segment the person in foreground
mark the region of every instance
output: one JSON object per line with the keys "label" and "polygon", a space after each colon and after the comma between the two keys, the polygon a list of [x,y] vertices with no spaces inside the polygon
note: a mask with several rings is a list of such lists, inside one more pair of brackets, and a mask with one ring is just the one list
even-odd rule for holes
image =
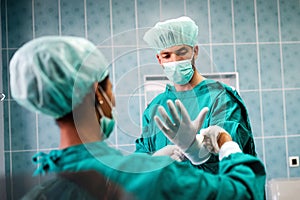
{"label": "person in foreground", "polygon": [[[201,50],[198,45],[198,27],[194,21],[187,16],[183,16],[178,18],[165,20],[157,23],[145,33],[144,39],[147,44],[156,51],[156,57],[163,70],[164,73],[171,83],[167,85],[165,91],[154,98],[148,105],[143,114],[142,123],[143,125],[141,137],[136,140],[136,152],[152,154],[167,155],[173,155],[171,149],[177,148],[172,146],[172,142],[161,130],[156,124],[154,117],[157,113],[157,107],[160,106],[167,108],[167,99],[174,100],[179,99],[186,108],[191,118],[195,118],[204,107],[208,107],[209,109],[202,127],[198,129],[213,126],[221,127],[228,132],[244,153],[256,156],[255,147],[250,121],[245,103],[239,95],[236,90],[225,84],[211,79],[206,79],[198,70],[196,66],[196,61]],[[179,157],[186,163],[200,169],[214,173],[218,173],[218,157],[214,155],[204,157],[196,162],[194,159],[185,155],[186,159]],[[199,65],[203,68],[202,64]]]}
{"label": "person in foreground", "polygon": [[[223,129],[216,129],[212,127],[202,130],[204,144],[210,152],[219,153],[220,165],[219,174],[211,174],[176,161],[167,156],[152,156],[136,153],[125,156],[119,151],[108,146],[103,140],[108,137],[113,129],[114,123],[112,111],[114,106],[114,97],[111,83],[109,79],[105,58],[95,45],[83,38],[64,36],[49,36],[35,39],[22,46],[14,55],[10,62],[10,73],[11,95],[18,103],[34,112],[45,114],[54,118],[60,130],[60,144],[59,149],[50,151],[49,153],[39,152],[32,159],[39,166],[33,175],[53,173],[74,177],[78,176],[77,180],[87,181],[83,177],[85,172],[92,172],[87,176],[97,178],[94,172],[102,176],[104,182],[110,182],[129,194],[131,199],[263,199],[266,174],[263,163],[256,157],[242,153],[237,143],[233,142],[231,136]],[[167,102],[167,108],[159,107],[161,115],[155,117],[157,124],[162,130],[179,148],[190,149],[191,154],[195,155],[199,150],[194,140],[181,142],[183,132],[182,128],[189,131],[188,135],[195,135],[203,122],[208,109],[204,108],[198,115],[196,120],[192,121],[180,100]],[[24,199],[32,199],[45,198],[46,191],[52,189],[53,184],[42,184],[24,196]],[[65,190],[60,190],[62,195],[54,194],[55,198],[76,199],[76,189],[68,193],[69,189],[65,186]],[[107,198],[96,192],[89,194],[95,199],[103,199]],[[90,187],[95,186],[93,181],[88,181]],[[73,183],[80,186],[80,181],[74,181]],[[194,149],[186,148],[193,145]],[[171,114],[166,114],[168,109]],[[51,200],[51,195],[46,197]],[[120,200],[125,196],[119,196]],[[102,184],[97,184],[100,188]]]}

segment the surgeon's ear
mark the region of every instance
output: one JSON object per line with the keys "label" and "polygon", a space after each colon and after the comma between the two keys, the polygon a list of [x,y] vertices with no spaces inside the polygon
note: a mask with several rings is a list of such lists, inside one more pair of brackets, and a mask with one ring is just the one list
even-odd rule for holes
{"label": "surgeon's ear", "polygon": [[197,45],[195,46],[194,47],[194,59],[195,61],[198,57],[199,50],[199,46]]}
{"label": "surgeon's ear", "polygon": [[156,54],[156,58],[157,58],[160,65],[162,65],[161,59],[159,54]]}

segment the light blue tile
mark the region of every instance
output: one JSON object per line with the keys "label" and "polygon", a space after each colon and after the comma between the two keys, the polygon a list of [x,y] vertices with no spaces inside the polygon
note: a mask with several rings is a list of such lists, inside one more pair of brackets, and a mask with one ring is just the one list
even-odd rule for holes
{"label": "light blue tile", "polygon": [[[140,80],[139,84],[137,88],[140,91],[135,94],[144,95],[145,89],[147,87],[149,87],[149,82],[146,82],[146,77],[153,76],[165,76],[164,71],[163,73],[162,67],[158,64],[154,63],[156,64],[151,64],[143,65],[139,67],[140,76]],[[155,86],[159,86],[160,89],[164,90],[165,88],[165,84],[156,83]]]}
{"label": "light blue tile", "polygon": [[283,104],[282,99],[283,101],[282,92],[280,91],[270,91],[268,92],[262,92],[263,115],[264,132],[264,136],[280,136],[285,134],[284,131],[284,125],[283,108]]}
{"label": "light blue tile", "polygon": [[118,129],[118,136],[117,134],[118,145],[134,145],[134,143],[137,137],[131,135],[131,132],[129,135],[128,132],[123,132],[123,130],[119,129]]}
{"label": "light blue tile", "polygon": [[14,150],[27,150],[36,149],[36,143],[37,145],[36,136],[36,131],[35,127],[36,119],[35,113],[32,112],[19,105],[15,102],[11,100],[10,107],[11,113],[10,117],[11,123],[11,149]]}
{"label": "light blue tile", "polygon": [[2,75],[1,79],[2,85],[2,89],[1,93],[2,92],[6,95],[6,99],[9,99],[10,98],[9,87],[10,89],[9,84],[9,70],[8,66],[9,64],[7,60],[8,51],[6,50],[2,50]]}
{"label": "light blue tile", "polygon": [[204,0],[197,1],[191,0],[186,0],[186,12],[189,17],[194,20],[197,25],[199,30],[198,35],[198,40],[200,44],[208,44],[209,42],[209,37],[208,10],[208,1]]}
{"label": "light blue tile", "polygon": [[60,141],[60,130],[55,122],[55,120],[51,117],[44,115],[38,115],[38,129],[39,147],[40,149],[55,148],[59,147]]}
{"label": "light blue tile", "polygon": [[8,50],[7,54],[5,54],[5,56],[1,57],[6,61],[8,57],[8,61],[9,62],[5,62],[5,66],[4,64],[2,70],[3,70],[2,74],[3,72],[3,87],[5,88],[4,91],[7,95],[6,98],[10,100],[11,98],[12,100],[11,93],[10,80],[9,78],[10,74],[9,67],[9,63],[14,54],[17,50],[18,49],[13,49],[15,50]]}
{"label": "light blue tile", "polygon": [[280,88],[282,87],[281,80],[281,73],[280,54],[280,50],[279,45],[275,44],[273,45],[260,45],[260,63],[261,83],[261,87],[264,89],[269,89]]}
{"label": "light blue tile", "polygon": [[269,180],[274,178],[278,178],[287,177],[287,166],[286,149],[285,140],[281,138],[275,138],[271,139],[264,139],[265,155],[266,162],[267,180]]}
{"label": "light blue tile", "polygon": [[13,198],[11,199],[19,199],[26,193],[34,186],[39,183],[39,178],[36,176],[32,176],[33,173],[36,167],[32,162],[31,157],[36,153],[34,152],[13,152],[12,155],[12,180],[11,178],[13,189]]}
{"label": "light blue tile", "polygon": [[[300,142],[300,136],[296,137],[292,137],[288,138],[288,156],[296,156],[300,157],[300,150],[299,146]],[[292,167],[288,168],[290,169],[290,177],[299,177],[300,175],[300,167]]]}
{"label": "light blue tile", "polygon": [[158,59],[156,57],[156,51],[154,49],[148,48],[143,48],[145,49],[140,49],[139,52],[140,58],[139,56],[140,62],[139,60],[140,64],[141,65],[145,65],[154,64],[159,65]]}
{"label": "light blue tile", "polygon": [[198,57],[195,64],[198,70],[202,73],[209,73],[213,72],[213,67],[215,64],[210,54],[210,50],[209,46],[205,46],[199,45],[199,50]]}
{"label": "light blue tile", "polygon": [[129,51],[128,48],[115,48],[116,55],[120,55],[114,60],[115,64],[115,79],[116,77],[115,86],[115,92],[117,95],[132,94],[137,90],[138,86],[138,70],[136,54],[137,54],[136,49],[130,49],[133,51]]}
{"label": "light blue tile", "polygon": [[275,42],[279,41],[278,26],[278,19],[277,4],[277,0],[267,0],[269,1],[261,0],[257,0],[256,2],[257,7],[258,25],[259,42]]}
{"label": "light blue tile", "polygon": [[256,138],[254,139],[256,152],[257,153],[257,157],[263,162],[264,158],[263,145],[263,139],[259,138],[260,139]]}
{"label": "light blue tile", "polygon": [[300,31],[299,27],[300,25],[300,11],[299,0],[290,0],[288,1],[284,0],[280,0],[280,16],[281,24],[280,22],[281,28],[281,37],[282,41],[299,41],[300,39]]}
{"label": "light blue tile", "polygon": [[38,37],[46,35],[58,35],[59,33],[59,29],[58,8],[58,1],[56,0],[52,1],[42,0],[35,0],[34,3],[34,14],[35,36]]}
{"label": "light blue tile", "polygon": [[239,73],[239,84],[240,90],[250,90],[257,89],[259,88],[258,71],[257,54],[256,45],[239,45],[237,46],[236,47],[236,60],[237,70]]}
{"label": "light blue tile", "polygon": [[87,23],[88,39],[92,41],[93,43],[97,45],[109,40],[109,44],[110,42],[111,33],[110,20],[110,9],[109,0],[99,1],[91,0],[87,0],[86,3]]}
{"label": "light blue tile", "polygon": [[11,48],[16,48],[20,46],[33,38],[32,9],[32,0],[21,0],[23,1],[15,0],[9,0],[11,1],[7,1],[7,16],[8,42],[8,47]]}
{"label": "light blue tile", "polygon": [[232,26],[232,20],[231,1],[229,0],[225,0],[221,1],[215,0],[211,0],[210,3],[211,24],[212,36],[212,42],[215,43],[230,43],[233,41]]}
{"label": "light blue tile", "polygon": [[234,0],[234,12],[235,32],[235,38],[236,42],[256,42],[255,21],[254,6],[254,2],[252,1],[244,1]]}
{"label": "light blue tile", "polygon": [[71,1],[65,0],[61,0],[60,2],[61,16],[61,22],[62,26],[61,27],[62,35],[69,35],[74,36],[85,37],[85,28],[84,7],[84,1],[80,0],[75,0]]}
{"label": "light blue tile", "polygon": [[4,150],[7,151],[11,149],[10,142],[10,135],[9,128],[10,126],[9,121],[10,115],[8,114],[10,114],[8,110],[9,110],[9,104],[7,100],[4,100],[3,105],[3,109],[4,113],[3,111],[4,127],[3,126],[4,134]]}
{"label": "light blue tile", "polygon": [[138,22],[138,26],[139,28],[146,27],[153,27],[160,19],[160,10],[159,8],[160,4],[160,0],[144,1],[146,0],[137,0],[137,10]]}
{"label": "light blue tile", "polygon": [[254,138],[255,137],[260,137],[262,136],[261,123],[261,114],[260,109],[261,111],[259,97],[259,92],[241,92],[241,94],[240,94],[244,101],[248,111],[248,116],[249,116],[252,128]]}
{"label": "light blue tile", "polygon": [[300,61],[300,44],[284,44],[283,46],[282,44],[283,59],[284,79],[284,83],[286,88],[299,88],[300,86],[300,78],[299,80],[300,69],[299,65]]}
{"label": "light blue tile", "polygon": [[137,138],[140,134],[141,130],[140,129],[140,121],[141,117],[140,110],[140,100],[139,96],[116,96],[116,109],[118,114],[117,121],[118,135],[117,135],[119,143],[120,144],[131,144],[134,140],[134,138]]}
{"label": "light blue tile", "polygon": [[134,0],[126,0],[122,1],[112,0],[112,11],[113,29],[113,33],[114,45],[136,45],[136,37],[135,30],[136,26],[135,15],[135,4]]}
{"label": "light blue tile", "polygon": [[177,18],[183,16],[185,14],[184,11],[184,1],[180,0],[171,0],[173,1],[165,0],[161,0],[161,19],[164,20],[173,18]]}
{"label": "light blue tile", "polygon": [[[145,1],[143,0],[137,0],[137,14],[138,32],[137,34],[139,47],[148,48],[149,48],[148,44],[143,40],[143,38],[146,32],[158,22],[160,21],[160,8],[159,10],[160,4],[160,0]],[[155,52],[154,51],[155,54],[152,55],[154,55],[157,53]],[[144,56],[143,54],[142,57]]]}
{"label": "light blue tile", "polygon": [[7,10],[6,2],[8,1],[2,1],[4,0],[0,1],[1,7],[1,28],[2,32],[1,37],[2,44],[2,48],[6,48],[7,47],[6,44],[7,39],[6,34],[2,34],[5,33],[4,29],[5,31],[7,27],[6,20],[6,16],[5,14]]}
{"label": "light blue tile", "polygon": [[5,181],[6,191],[7,199],[13,199],[11,195],[13,190],[13,187],[10,186],[12,186],[11,181],[11,176],[12,172],[11,167],[12,167],[11,165],[11,161],[12,157],[11,156],[11,152],[5,152],[4,155],[5,163],[5,167],[6,183]]}
{"label": "light blue tile", "polygon": [[300,135],[300,129],[299,124],[300,114],[299,110],[300,100],[300,90],[291,90],[289,91],[285,91],[286,109],[286,116],[287,134],[289,135],[293,135],[297,134]]}
{"label": "light blue tile", "polygon": [[214,46],[213,49],[213,60],[215,65],[214,66],[213,72],[217,72],[215,73],[222,72],[233,72],[235,71],[234,67],[234,63],[233,46],[229,45],[223,46],[223,45],[221,46]]}

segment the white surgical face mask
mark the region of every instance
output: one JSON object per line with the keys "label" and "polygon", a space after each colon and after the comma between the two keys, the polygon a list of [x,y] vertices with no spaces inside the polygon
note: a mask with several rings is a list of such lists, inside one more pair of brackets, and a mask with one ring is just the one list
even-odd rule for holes
{"label": "white surgical face mask", "polygon": [[193,54],[191,59],[190,59],[178,61],[163,63],[163,68],[164,72],[170,81],[180,85],[184,85],[188,83],[192,79],[194,72],[193,65],[192,67],[192,62]]}

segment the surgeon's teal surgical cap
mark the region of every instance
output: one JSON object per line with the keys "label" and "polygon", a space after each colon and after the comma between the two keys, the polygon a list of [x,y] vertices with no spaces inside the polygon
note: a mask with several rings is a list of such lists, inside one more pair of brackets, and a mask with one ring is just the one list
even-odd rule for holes
{"label": "surgeon's teal surgical cap", "polygon": [[174,46],[181,45],[185,44],[193,47],[197,44],[198,31],[198,27],[193,20],[188,17],[185,16],[174,19],[172,19],[161,22],[159,22],[152,28],[146,32],[143,38],[148,45],[153,48],[159,53],[162,50]]}
{"label": "surgeon's teal surgical cap", "polygon": [[46,114],[55,118],[59,118],[72,111],[75,106],[82,102],[85,97],[92,87],[93,83],[102,81],[108,74],[108,64],[103,55],[97,48],[97,47],[87,40],[83,38],[64,36],[47,36],[35,39],[25,44],[15,53],[10,62],[10,75],[11,95],[19,104],[35,112]]}

